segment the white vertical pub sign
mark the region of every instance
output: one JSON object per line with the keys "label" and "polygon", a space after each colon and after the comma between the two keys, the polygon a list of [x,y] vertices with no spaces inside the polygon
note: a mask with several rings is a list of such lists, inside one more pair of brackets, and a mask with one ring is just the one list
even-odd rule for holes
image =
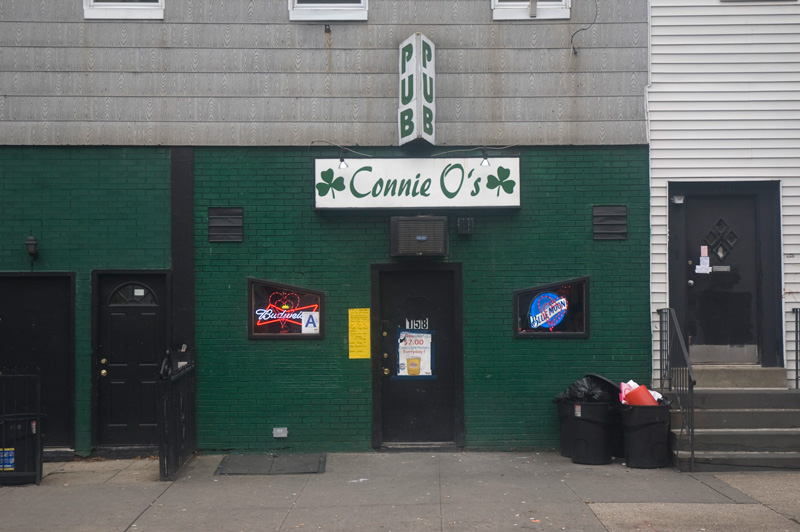
{"label": "white vertical pub sign", "polygon": [[400,53],[399,62],[399,101],[398,116],[399,146],[421,137],[435,146],[435,48],[434,43],[418,32],[401,43],[399,49]]}

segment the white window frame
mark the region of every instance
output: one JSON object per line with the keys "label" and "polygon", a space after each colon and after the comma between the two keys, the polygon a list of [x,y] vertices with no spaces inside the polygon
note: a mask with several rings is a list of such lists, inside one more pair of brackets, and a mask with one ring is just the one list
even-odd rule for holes
{"label": "white window frame", "polygon": [[[515,20],[570,19],[571,0],[491,0],[493,20]],[[531,1],[536,1],[535,16],[531,16]]]}
{"label": "white window frame", "polygon": [[349,21],[366,21],[368,14],[368,0],[360,0],[359,3],[344,3],[338,4],[324,3],[301,3],[297,0],[288,0],[289,16],[289,21],[336,21],[340,20]]}
{"label": "white window frame", "polygon": [[164,19],[164,5],[166,0],[159,0],[156,2],[139,3],[127,2],[97,2],[94,0],[83,0],[83,5],[84,19]]}

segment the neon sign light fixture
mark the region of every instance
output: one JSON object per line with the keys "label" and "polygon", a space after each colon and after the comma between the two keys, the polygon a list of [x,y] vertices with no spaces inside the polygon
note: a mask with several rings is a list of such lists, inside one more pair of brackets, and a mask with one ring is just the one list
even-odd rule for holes
{"label": "neon sign light fixture", "polygon": [[583,277],[574,279],[550,283],[514,291],[513,333],[516,338],[539,338],[574,337],[585,338],[589,337],[589,277]]}
{"label": "neon sign light fixture", "polygon": [[317,291],[248,277],[248,339],[261,339],[322,338],[323,332],[322,313],[324,305],[324,293]]}
{"label": "neon sign light fixture", "polygon": [[319,309],[319,304],[311,304],[300,307],[300,298],[296,293],[290,292],[273,292],[269,297],[269,303],[267,308],[256,309],[254,312],[259,317],[256,326],[261,326],[277,322],[281,323],[281,328],[286,330],[286,322],[302,326],[304,312],[317,312]]}
{"label": "neon sign light fixture", "polygon": [[568,307],[568,303],[566,299],[551,292],[545,292],[537,296],[531,303],[529,314],[530,328],[535,329],[541,327],[546,327],[552,331],[563,319],[567,312]]}

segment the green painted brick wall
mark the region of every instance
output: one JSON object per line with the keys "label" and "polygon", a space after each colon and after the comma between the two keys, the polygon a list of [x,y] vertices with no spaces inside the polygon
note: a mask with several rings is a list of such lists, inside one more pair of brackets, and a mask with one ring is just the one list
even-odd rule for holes
{"label": "green painted brick wall", "polygon": [[[370,361],[348,359],[347,309],[370,306],[370,264],[389,262],[389,213],[314,212],[313,167],[314,157],[338,157],[338,151],[321,148],[198,148],[195,152],[195,198],[197,298],[197,439],[201,449],[272,450],[369,450],[372,409]],[[577,378],[594,371],[615,380],[650,381],[648,153],[646,146],[518,148],[521,164],[521,210],[445,212],[450,219],[450,260],[463,264],[463,314],[465,419],[468,449],[545,449],[557,446],[558,424],[552,398]],[[325,338],[321,340],[263,341],[247,340],[247,276],[325,291]],[[589,275],[591,335],[588,339],[520,339],[512,337],[512,294],[515,289]],[[244,207],[244,243],[208,243],[207,238],[208,207]],[[621,241],[595,241],[592,237],[592,205],[627,204],[629,239]],[[476,220],[474,235],[457,236],[455,217],[470,216]],[[409,156],[397,149],[368,150],[377,157]],[[288,439],[272,439],[272,426],[289,427]]]}
{"label": "green painted brick wall", "polygon": [[[467,245],[452,248],[451,259],[464,262],[464,289],[465,410],[468,446],[482,449],[547,448],[557,445],[558,425],[552,398],[577,378],[593,371],[615,380],[635,379],[646,384],[650,379],[649,267],[649,207],[646,147],[618,148],[553,148],[522,152],[522,209],[509,216],[493,216],[476,220],[476,233]],[[510,333],[510,295],[513,290],[581,276],[590,276],[590,339],[514,339]],[[592,237],[592,205],[623,204],[628,206],[628,239],[623,241],[595,241]],[[468,312],[469,308],[483,308],[486,313]],[[493,294],[500,295],[497,304],[492,304]]]}
{"label": "green painted brick wall", "polygon": [[[313,212],[313,158],[337,156],[337,152],[321,149],[196,149],[196,201],[198,373],[198,435],[201,448],[251,450],[280,449],[368,450],[371,430],[370,361],[347,359],[347,308],[370,306],[369,265],[389,261],[388,214]],[[549,448],[557,442],[557,422],[551,398],[573,380],[591,370],[616,379],[650,380],[647,243],[648,238],[647,148],[641,147],[519,149],[523,177],[521,210],[445,212],[451,217],[450,260],[463,263],[465,396],[466,441],[470,449]],[[169,150],[161,148],[4,148],[0,148],[1,271],[28,271],[31,266],[20,245],[31,231],[39,238],[41,253],[35,271],[76,272],[76,450],[87,453],[91,444],[91,271],[107,269],[169,269]],[[253,276],[326,291],[326,335],[324,341],[249,341],[246,334],[246,276]],[[586,275],[591,277],[591,337],[587,339],[514,339],[511,334],[511,292],[522,287]],[[629,240],[603,243],[591,239],[591,206],[598,204],[627,204],[629,211]],[[238,244],[207,243],[207,207],[242,206],[245,210],[245,242]],[[460,214],[475,217],[475,235],[457,236],[453,219]],[[273,440],[272,426],[289,426],[289,439]],[[396,150],[372,150],[375,156],[404,156]]]}
{"label": "green painted brick wall", "polygon": [[40,255],[34,266],[35,272],[72,272],[76,274],[75,305],[75,450],[85,455],[91,448],[91,349],[91,271],[118,269],[168,269],[170,265],[170,152],[163,148],[0,147],[0,272],[26,272],[32,270],[22,243],[31,232],[39,242]]}

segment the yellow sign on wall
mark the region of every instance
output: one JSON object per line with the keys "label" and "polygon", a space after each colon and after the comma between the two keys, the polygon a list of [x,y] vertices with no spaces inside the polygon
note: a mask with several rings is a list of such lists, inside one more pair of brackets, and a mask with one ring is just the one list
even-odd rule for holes
{"label": "yellow sign on wall", "polygon": [[349,320],[349,359],[370,359],[370,308],[352,308],[348,310]]}

